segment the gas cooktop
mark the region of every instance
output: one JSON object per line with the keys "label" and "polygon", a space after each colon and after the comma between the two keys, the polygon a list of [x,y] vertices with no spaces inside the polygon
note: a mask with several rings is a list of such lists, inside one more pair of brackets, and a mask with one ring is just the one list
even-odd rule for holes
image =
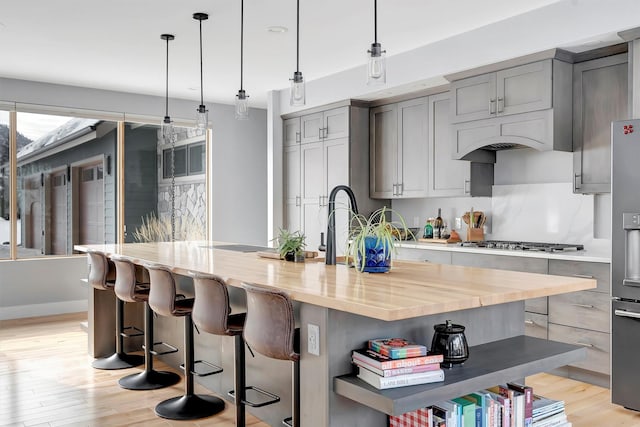
{"label": "gas cooktop", "polygon": [[552,252],[559,251],[583,250],[585,246],[578,244],[566,244],[550,243],[530,242],[512,241],[489,240],[485,241],[472,242],[470,241],[461,242],[459,246],[468,247],[473,247],[493,249],[520,250]]}

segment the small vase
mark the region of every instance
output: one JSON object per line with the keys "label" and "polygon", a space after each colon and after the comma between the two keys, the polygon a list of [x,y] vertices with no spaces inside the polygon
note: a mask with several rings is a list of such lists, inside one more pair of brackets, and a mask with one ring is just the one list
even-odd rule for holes
{"label": "small vase", "polygon": [[[390,271],[391,257],[391,252],[389,247],[375,237],[365,237],[365,262],[362,271],[372,273],[382,273]],[[362,254],[358,253],[358,266],[362,266]]]}
{"label": "small vase", "polygon": [[301,253],[295,253],[294,258],[294,262],[304,262],[305,260],[305,256],[304,252],[299,252]]}

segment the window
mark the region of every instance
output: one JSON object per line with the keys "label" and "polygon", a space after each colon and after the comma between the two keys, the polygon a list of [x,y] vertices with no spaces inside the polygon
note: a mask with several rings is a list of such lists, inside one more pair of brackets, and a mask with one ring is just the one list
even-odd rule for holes
{"label": "window", "polygon": [[[203,142],[202,142],[175,147],[174,152],[174,177],[180,177],[205,174],[205,146]],[[164,149],[162,154],[163,158],[163,178],[167,179],[171,178],[171,149]]]}

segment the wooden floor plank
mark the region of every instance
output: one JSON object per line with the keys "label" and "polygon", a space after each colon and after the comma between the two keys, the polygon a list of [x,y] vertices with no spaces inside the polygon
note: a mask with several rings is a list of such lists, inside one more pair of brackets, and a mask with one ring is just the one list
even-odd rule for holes
{"label": "wooden floor plank", "polygon": [[[153,409],[159,401],[182,394],[183,382],[164,389],[144,392],[123,390],[116,384],[119,377],[138,372],[138,368],[113,371],[103,371],[90,368],[91,359],[87,354],[87,335],[80,327],[80,321],[86,320],[86,313],[38,318],[0,321],[0,427],[63,427],[110,426],[179,427],[189,426],[206,427],[234,427],[234,405],[227,403],[225,411],[212,417],[192,422],[168,421],[155,416]],[[565,401],[568,418],[575,427],[640,427],[640,414],[610,403],[610,393],[607,389],[547,374],[539,374],[527,378],[527,384],[533,386],[535,393]],[[265,423],[248,414],[247,425],[254,427],[267,427]],[[174,370],[158,362],[157,369]],[[209,393],[197,385],[196,392]]]}

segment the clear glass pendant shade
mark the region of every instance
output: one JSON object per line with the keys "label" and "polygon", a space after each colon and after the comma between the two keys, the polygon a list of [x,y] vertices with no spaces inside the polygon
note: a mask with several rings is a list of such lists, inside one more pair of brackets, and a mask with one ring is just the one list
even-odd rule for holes
{"label": "clear glass pendant shade", "polygon": [[196,128],[201,129],[206,129],[208,126],[208,111],[204,105],[200,105],[198,109],[197,108],[196,119]]}
{"label": "clear glass pendant shade", "polygon": [[239,120],[245,120],[249,118],[249,114],[248,97],[244,90],[239,90],[236,96],[235,109],[235,118]]}
{"label": "clear glass pendant shade", "polygon": [[301,72],[295,71],[293,79],[291,79],[290,101],[290,105],[295,106],[301,106],[305,105],[306,100],[305,95],[305,84],[304,79]]}
{"label": "clear glass pendant shade", "polygon": [[162,138],[165,144],[169,144],[175,141],[176,137],[175,129],[171,120],[169,117],[165,116],[163,121],[161,125]]}
{"label": "clear glass pendant shade", "polygon": [[385,58],[386,51],[382,51],[380,43],[373,43],[371,46],[371,50],[367,51],[369,52],[367,68],[367,84],[371,85],[386,84],[386,56]]}

